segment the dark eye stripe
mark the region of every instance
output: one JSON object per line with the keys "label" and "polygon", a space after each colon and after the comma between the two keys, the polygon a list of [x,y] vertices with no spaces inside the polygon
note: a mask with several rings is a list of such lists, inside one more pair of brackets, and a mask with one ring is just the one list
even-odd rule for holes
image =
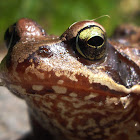
{"label": "dark eye stripe", "polygon": [[85,27],[78,32],[79,35],[82,31],[83,31],[89,28],[93,27],[97,27],[103,31],[99,26],[95,25],[89,25]]}

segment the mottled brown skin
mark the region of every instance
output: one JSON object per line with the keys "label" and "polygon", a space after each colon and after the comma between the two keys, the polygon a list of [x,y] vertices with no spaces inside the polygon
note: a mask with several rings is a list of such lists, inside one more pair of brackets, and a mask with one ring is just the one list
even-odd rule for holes
{"label": "mottled brown skin", "polygon": [[104,28],[96,22],[90,20],[78,22],[70,26],[60,37],[47,35],[43,29],[35,22],[29,19],[24,18],[21,19],[7,30],[5,34],[5,39],[9,52],[0,64],[0,77],[5,84],[5,85],[12,93],[25,100],[29,108],[29,112],[34,133],[27,136],[23,139],[29,140],[33,139],[42,140],[93,140],[139,140],[140,138],[140,92],[140,28],[131,26],[123,26],[117,29],[112,39],[107,41],[104,57],[98,60],[90,60],[83,57],[76,49],[76,37],[78,32],[85,27],[91,25],[97,25],[105,32]]}

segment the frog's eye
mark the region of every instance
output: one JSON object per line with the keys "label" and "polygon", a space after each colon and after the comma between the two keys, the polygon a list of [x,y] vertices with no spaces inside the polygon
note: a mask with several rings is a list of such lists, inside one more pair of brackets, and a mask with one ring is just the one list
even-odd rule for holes
{"label": "frog's eye", "polygon": [[76,40],[76,48],[79,53],[84,57],[91,60],[95,60],[100,59],[105,55],[106,41],[106,35],[104,31],[98,26],[94,25],[89,25],[91,26],[88,26],[80,30],[77,35]]}

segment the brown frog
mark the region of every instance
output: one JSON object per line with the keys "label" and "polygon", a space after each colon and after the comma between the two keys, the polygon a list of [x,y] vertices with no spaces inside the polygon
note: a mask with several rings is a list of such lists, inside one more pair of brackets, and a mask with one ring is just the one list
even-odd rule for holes
{"label": "brown frog", "polygon": [[120,27],[112,39],[107,40],[105,29],[99,24],[92,20],[81,21],[73,24],[59,37],[46,34],[44,30],[34,21],[26,18],[23,18],[13,25],[9,27],[5,34],[5,38],[6,44],[9,50],[7,54],[0,65],[0,77],[5,86],[14,94],[26,101],[29,109],[30,118],[33,129],[33,135],[28,136],[28,139],[47,140],[45,139],[54,140],[140,140],[140,56],[140,28],[129,28]]}

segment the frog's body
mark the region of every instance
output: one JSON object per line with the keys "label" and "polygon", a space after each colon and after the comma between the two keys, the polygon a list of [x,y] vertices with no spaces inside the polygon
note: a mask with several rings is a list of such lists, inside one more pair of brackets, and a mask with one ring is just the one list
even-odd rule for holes
{"label": "frog's body", "polygon": [[[28,105],[31,118],[34,128],[36,139],[42,139],[71,140],[140,140],[140,94],[140,50],[139,46],[129,40],[129,43],[124,36],[125,43],[120,45],[120,38],[116,42],[112,40],[106,42],[106,34],[103,27],[93,21],[82,21],[74,24],[59,37],[46,35],[43,29],[33,21],[29,19],[21,19],[11,28],[6,33],[5,38],[6,42],[9,47],[9,52],[1,64],[0,71],[0,77],[7,87],[16,95],[24,99]],[[89,48],[82,49],[86,41],[88,42]],[[86,36],[91,33],[93,37]],[[96,32],[96,36],[90,29]],[[84,38],[84,43],[80,41]]]}

